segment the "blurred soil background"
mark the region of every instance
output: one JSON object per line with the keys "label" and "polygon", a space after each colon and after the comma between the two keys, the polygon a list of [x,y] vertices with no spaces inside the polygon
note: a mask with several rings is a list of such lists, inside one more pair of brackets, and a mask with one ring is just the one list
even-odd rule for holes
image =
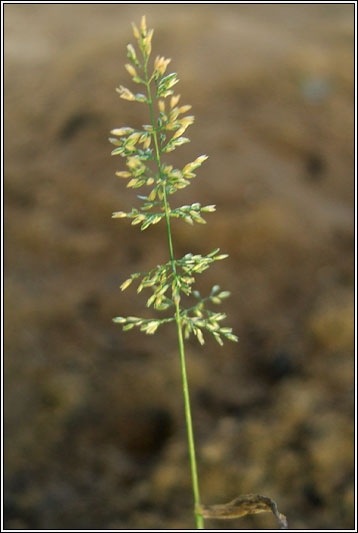
{"label": "blurred soil background", "polygon": [[[168,259],[164,224],[142,233],[125,221],[111,220],[111,212],[135,206],[135,195],[113,173],[125,167],[122,158],[110,158],[109,129],[149,123],[146,106],[121,100],[114,90],[121,84],[133,87],[125,68],[127,42],[134,42],[129,24],[146,13],[149,26],[155,28],[153,53],[173,58],[169,71],[179,72],[181,103],[192,103],[197,122],[188,131],[192,142],[167,157],[181,166],[204,152],[210,156],[191,186],[172,198],[177,205],[196,201],[217,205],[217,214],[207,214],[208,225],[191,227],[180,221],[174,224],[175,254],[181,256],[188,251],[205,254],[218,246],[231,257],[217,264],[199,278],[198,288],[206,293],[216,282],[233,293],[223,306],[241,342],[220,347],[210,338],[202,349],[194,339],[186,344],[203,503],[223,503],[242,493],[259,493],[273,498],[294,529],[345,529],[354,528],[353,291],[353,193],[353,55],[354,5],[291,5],[8,5],[5,14],[5,527],[9,529],[192,529],[191,493],[179,365],[174,328],[164,327],[155,336],[123,331],[110,320],[117,315],[142,315],[146,298],[131,288],[122,294],[118,285],[133,272],[146,270]],[[226,522],[206,521],[209,529],[276,529],[274,517],[267,513]]]}

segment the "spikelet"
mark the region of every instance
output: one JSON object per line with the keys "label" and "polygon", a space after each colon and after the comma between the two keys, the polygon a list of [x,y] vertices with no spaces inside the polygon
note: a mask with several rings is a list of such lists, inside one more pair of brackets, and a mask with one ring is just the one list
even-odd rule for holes
{"label": "spikelet", "polygon": [[134,95],[130,90],[126,88],[121,85],[120,87],[115,90],[120,94],[120,97],[126,100],[133,101],[137,100],[136,99]]}

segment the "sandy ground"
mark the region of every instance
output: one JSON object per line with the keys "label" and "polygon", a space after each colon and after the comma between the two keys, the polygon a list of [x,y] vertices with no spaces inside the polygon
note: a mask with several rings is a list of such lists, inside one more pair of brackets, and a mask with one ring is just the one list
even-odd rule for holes
{"label": "sandy ground", "polygon": [[[169,327],[153,337],[122,331],[110,321],[114,315],[142,315],[145,300],[130,290],[121,294],[119,285],[128,275],[167,261],[168,254],[163,225],[142,233],[123,221],[111,220],[111,212],[133,207],[136,198],[113,174],[124,162],[109,156],[108,131],[114,127],[147,123],[145,107],[120,100],[114,89],[120,84],[131,85],[124,67],[126,44],[132,40],[130,24],[146,12],[149,24],[155,28],[153,53],[172,57],[171,69],[179,73],[181,102],[192,104],[196,122],[188,132],[192,142],[177,150],[170,159],[181,166],[204,152],[210,156],[192,186],[177,194],[178,205],[196,201],[218,205],[205,227],[174,223],[174,246],[177,257],[189,252],[205,253],[219,246],[231,256],[201,276],[197,287],[207,292],[215,282],[233,293],[224,308],[240,342],[219,348],[210,338],[202,349],[194,340],[186,344],[203,503],[223,503],[242,493],[260,493],[275,499],[293,529],[349,529],[354,527],[353,385],[353,192],[353,5],[346,5],[75,5],[7,5],[5,9],[5,433],[5,527],[9,529],[176,529],[192,527],[190,482],[175,330]],[[206,521],[209,529],[275,529],[274,517],[262,514],[228,522]]]}

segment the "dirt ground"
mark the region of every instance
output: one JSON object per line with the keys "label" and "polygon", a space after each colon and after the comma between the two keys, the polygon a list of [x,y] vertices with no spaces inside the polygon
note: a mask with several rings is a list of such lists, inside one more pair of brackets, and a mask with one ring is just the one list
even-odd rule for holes
{"label": "dirt ground", "polygon": [[[259,493],[273,498],[293,529],[349,529],[354,527],[353,248],[354,153],[353,148],[353,68],[354,6],[349,4],[253,5],[132,5],[128,4],[5,5],[5,528],[10,529],[192,529],[191,493],[179,365],[174,329],[168,327],[151,337],[133,332],[124,333],[110,320],[117,315],[142,315],[145,301],[130,289],[123,294],[118,287],[131,272],[144,271],[169,258],[163,224],[142,233],[124,221],[111,219],[111,212],[133,207],[136,195],[113,175],[125,162],[110,156],[109,129],[148,123],[146,107],[119,99],[114,87],[132,84],[124,67],[127,43],[132,41],[130,23],[146,12],[149,25],[155,28],[153,53],[173,58],[170,68],[179,73],[181,102],[192,104],[196,121],[189,131],[191,141],[169,157],[182,166],[204,152],[210,156],[192,185],[174,197],[179,205],[194,201],[217,205],[217,213],[207,216],[208,225],[173,224],[175,254],[206,253],[218,247],[231,256],[202,275],[197,286],[207,292],[215,282],[233,293],[223,306],[240,341],[220,347],[209,339],[203,348],[194,339],[187,343],[188,365],[203,503],[225,503],[240,494]],[[266,513],[226,522],[207,520],[208,529],[276,529],[274,517]]]}

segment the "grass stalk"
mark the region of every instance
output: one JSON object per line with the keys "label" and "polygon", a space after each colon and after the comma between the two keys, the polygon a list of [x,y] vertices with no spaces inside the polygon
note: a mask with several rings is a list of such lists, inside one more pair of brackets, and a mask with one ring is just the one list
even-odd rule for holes
{"label": "grass stalk", "polygon": [[[178,348],[179,350],[185,413],[191,474],[194,503],[194,511],[196,526],[197,529],[204,529],[204,520],[201,514],[197,510],[200,505],[200,495],[194,436],[189,389],[186,366],[185,352],[180,313],[181,315],[180,302],[178,298],[175,302],[175,318],[177,329]],[[153,136],[155,148],[155,155],[158,172],[161,178],[161,161],[157,135],[150,84],[150,79],[148,75],[147,61],[144,62],[144,72],[148,98],[148,102],[153,130]],[[177,280],[170,220],[170,213],[164,179],[163,181],[163,196],[169,253],[174,279]]]}
{"label": "grass stalk", "polygon": [[[113,129],[109,140],[116,147],[111,153],[126,158],[127,169],[116,172],[117,176],[129,180],[126,186],[136,189],[146,186],[153,189],[146,195],[137,196],[143,202],[139,208],[135,207],[129,212],[118,211],[113,213],[112,218],[132,218],[132,225],[140,224],[142,231],[165,219],[170,260],[162,265],[158,265],[147,272],[135,272],[121,284],[121,290],[127,289],[135,279],[142,278],[137,289],[138,293],[145,289],[153,291],[146,305],[160,312],[173,310],[173,315],[162,318],[117,317],[112,320],[122,326],[124,331],[137,327],[147,334],[154,334],[161,325],[176,321],[178,347],[179,351],[192,485],[196,528],[204,529],[203,507],[200,501],[199,484],[184,343],[193,334],[202,346],[205,342],[203,330],[223,346],[223,338],[235,342],[239,339],[232,333],[232,328],[221,325],[227,314],[213,310],[208,306],[220,304],[230,295],[230,291],[222,291],[218,285],[214,286],[208,296],[202,297],[199,291],[191,289],[196,276],[206,270],[216,261],[224,259],[229,255],[219,253],[219,247],[206,255],[188,253],[178,260],[174,255],[171,225],[171,217],[179,218],[190,224],[206,222],[202,214],[215,212],[215,205],[202,206],[199,202],[174,208],[169,205],[168,196],[188,186],[207,156],[202,154],[181,169],[175,169],[161,158],[191,140],[183,135],[186,130],[194,121],[194,116],[184,114],[191,109],[191,105],[178,105],[181,95],[175,95],[173,88],[179,81],[176,73],[166,74],[167,67],[171,60],[159,56],[155,57],[152,74],[148,69],[153,31],[147,29],[145,16],[142,18],[139,30],[133,23],[133,30],[142,58],[141,63],[132,44],[127,44],[127,56],[131,62],[125,65],[134,83],[145,85],[146,94],[136,93],[122,86],[116,89],[122,99],[148,105],[151,123],[138,129],[127,126]],[[182,296],[194,298],[196,304],[186,307]],[[154,112],[153,103],[158,106],[158,117]],[[149,161],[156,166],[155,172],[150,168]]]}

